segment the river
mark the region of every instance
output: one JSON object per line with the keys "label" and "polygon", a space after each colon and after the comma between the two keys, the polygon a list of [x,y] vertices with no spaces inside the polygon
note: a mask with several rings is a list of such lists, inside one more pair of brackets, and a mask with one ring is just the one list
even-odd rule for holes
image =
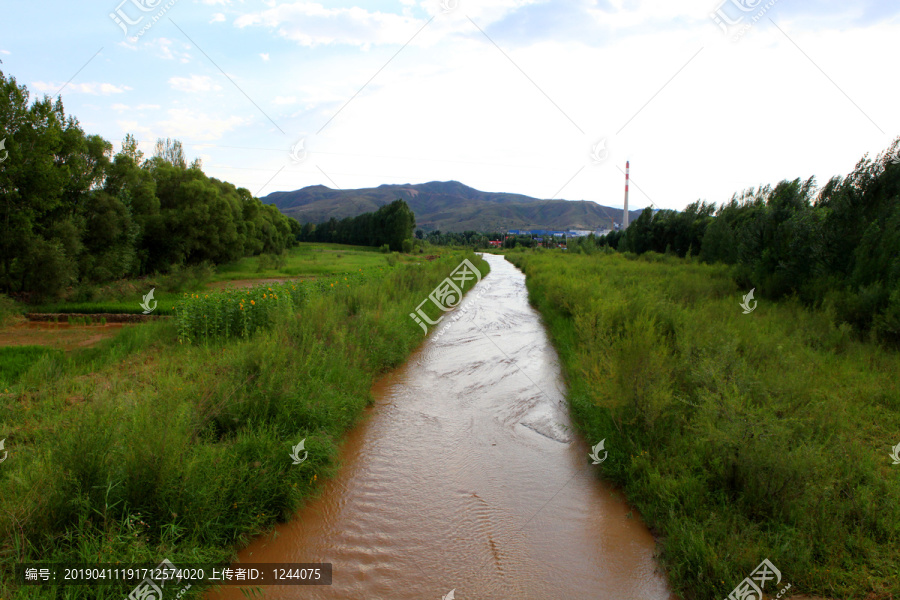
{"label": "river", "polygon": [[[674,597],[653,556],[655,542],[646,527],[613,490],[596,477],[601,465],[591,465],[589,445],[571,431],[558,359],[536,311],[528,304],[524,275],[500,256],[486,255],[492,272],[465,296],[471,308],[458,316],[443,333],[434,332],[402,367],[378,381],[373,390],[377,402],[364,422],[349,434],[341,450],[340,475],[325,484],[323,495],[302,508],[291,522],[276,527],[277,535],[258,539],[239,554],[240,563],[333,563],[332,586],[272,586],[264,588],[265,598],[392,600],[668,600]],[[242,598],[235,587],[208,594],[208,599]]]}

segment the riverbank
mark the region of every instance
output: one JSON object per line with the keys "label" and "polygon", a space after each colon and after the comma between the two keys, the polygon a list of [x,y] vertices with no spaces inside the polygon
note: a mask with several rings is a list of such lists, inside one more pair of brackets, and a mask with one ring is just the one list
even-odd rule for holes
{"label": "riverbank", "polygon": [[617,483],[660,537],[662,559],[675,590],[687,598],[725,597],[766,558],[782,573],[780,587],[763,590],[774,597],[787,582],[791,593],[849,599],[886,600],[900,596],[900,466],[892,465],[891,448],[900,442],[900,355],[854,338],[848,326],[835,326],[830,315],[808,311],[796,302],[753,303],[750,312],[740,309],[741,298],[750,290],[739,290],[725,268],[650,254],[639,258],[513,252],[507,256],[526,273],[531,302],[541,311],[565,370],[573,418],[587,439],[606,439],[602,478]]}
{"label": "riverbank", "polygon": [[[32,591],[16,587],[11,570],[20,562],[156,564],[165,557],[176,565],[229,561],[250,539],[292,516],[297,508],[321,492],[321,482],[334,473],[338,447],[345,432],[353,426],[371,400],[370,388],[376,376],[398,365],[422,342],[422,331],[408,315],[464,258],[458,253],[418,265],[400,265],[357,285],[341,281],[321,293],[310,294],[299,309],[248,340],[228,339],[203,345],[179,344],[176,319],[126,327],[112,340],[71,354],[45,353],[1,393],[0,416],[7,455],[0,469],[0,598],[32,597]],[[70,588],[93,598],[122,598],[119,586]],[[470,253],[467,258],[485,274],[488,265]]]}
{"label": "riverbank", "polygon": [[[242,550],[234,567],[270,562],[331,563],[332,585],[304,587],[301,595],[291,586],[268,586],[260,590],[267,600],[337,600],[371,598],[410,600],[449,598],[488,600],[563,598],[583,600],[674,600],[654,555],[655,541],[639,516],[612,487],[598,480],[588,455],[591,447],[572,431],[561,384],[559,362],[537,312],[528,303],[524,275],[501,257],[485,256],[491,267],[490,276],[471,290],[464,303],[446,317],[404,364],[378,380],[372,390],[376,403],[341,445],[341,468],[320,496],[297,512],[294,518]],[[254,591],[225,586],[206,595],[206,600],[239,600]]]}

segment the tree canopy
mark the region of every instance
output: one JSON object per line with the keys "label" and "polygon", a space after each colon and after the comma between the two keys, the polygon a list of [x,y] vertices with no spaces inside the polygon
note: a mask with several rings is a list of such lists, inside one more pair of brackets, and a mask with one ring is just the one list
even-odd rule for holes
{"label": "tree canopy", "polygon": [[408,239],[412,239],[415,226],[415,215],[404,200],[399,199],[381,207],[376,211],[362,214],[355,217],[348,217],[339,221],[335,218],[317,225],[306,223],[302,227],[299,239],[304,241],[327,242],[366,246],[380,246],[387,244],[393,252],[403,250],[403,242]]}
{"label": "tree canopy", "polygon": [[625,232],[614,232],[593,242],[586,239],[581,244],[606,245],[621,251],[670,253],[680,256],[699,255],[702,261],[732,264],[739,283],[773,299],[794,294],[810,305],[829,305],[834,309],[836,318],[862,331],[872,331],[879,339],[900,345],[900,164],[894,161],[900,149],[900,138],[874,159],[864,156],[847,177],[835,176],[818,190],[814,178],[785,180],[776,185],[747,189],[720,206],[697,201],[681,212],[646,209]]}
{"label": "tree canopy", "polygon": [[188,165],[179,140],[158,140],[155,155],[145,161],[134,137],[128,134],[116,154],[111,143],[96,135],[87,135],[74,117],[65,115],[61,99],[53,100],[46,96],[31,103],[28,90],[0,70],[0,139],[5,140],[6,157],[0,168],[0,292],[52,297],[76,282],[101,282],[117,278],[171,270],[172,266],[210,261],[217,264],[257,253],[279,253],[294,243],[300,224],[253,197],[249,191],[204,175],[198,159]]}

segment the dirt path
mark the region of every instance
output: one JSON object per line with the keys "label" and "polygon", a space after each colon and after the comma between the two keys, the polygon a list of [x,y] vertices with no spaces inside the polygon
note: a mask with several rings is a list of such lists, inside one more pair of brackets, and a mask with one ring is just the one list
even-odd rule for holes
{"label": "dirt path", "polygon": [[40,322],[34,321],[23,321],[7,327],[0,329],[0,347],[33,345],[44,346],[67,350],[92,346],[103,340],[115,336],[125,324],[121,323],[108,323],[104,325],[71,325],[67,323]]}

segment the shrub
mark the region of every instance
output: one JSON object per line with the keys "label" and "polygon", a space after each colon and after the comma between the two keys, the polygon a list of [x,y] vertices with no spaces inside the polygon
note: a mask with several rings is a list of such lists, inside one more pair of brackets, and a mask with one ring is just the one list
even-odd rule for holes
{"label": "shrub", "polygon": [[0,294],[0,327],[4,327],[22,315],[22,311],[15,301],[4,294]]}

